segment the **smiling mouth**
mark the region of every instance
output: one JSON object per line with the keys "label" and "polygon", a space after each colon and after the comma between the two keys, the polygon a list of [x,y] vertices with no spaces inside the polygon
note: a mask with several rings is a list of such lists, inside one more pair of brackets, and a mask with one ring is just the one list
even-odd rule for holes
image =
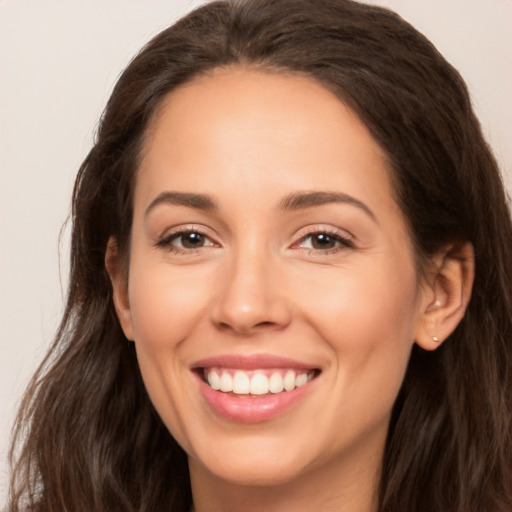
{"label": "smiling mouth", "polygon": [[216,367],[200,368],[200,374],[204,382],[213,390],[233,395],[238,395],[258,397],[292,391],[303,386],[319,375],[320,370],[286,369],[269,369],[246,370]]}

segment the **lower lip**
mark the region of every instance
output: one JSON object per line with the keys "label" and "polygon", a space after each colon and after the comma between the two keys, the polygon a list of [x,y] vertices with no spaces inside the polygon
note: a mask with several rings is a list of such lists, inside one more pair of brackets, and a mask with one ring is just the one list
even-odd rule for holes
{"label": "lower lip", "polygon": [[212,410],[218,415],[226,419],[237,422],[248,423],[255,423],[270,420],[286,412],[300,401],[307,395],[314,380],[310,381],[304,385],[291,391],[284,391],[280,393],[258,396],[236,395],[214,390],[198,376],[200,389],[206,401]]}

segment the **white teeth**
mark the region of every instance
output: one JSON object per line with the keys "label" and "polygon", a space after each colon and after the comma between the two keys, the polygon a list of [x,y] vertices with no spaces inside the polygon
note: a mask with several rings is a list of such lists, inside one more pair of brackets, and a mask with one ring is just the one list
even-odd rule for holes
{"label": "white teeth", "polygon": [[274,372],[271,376],[269,380],[269,391],[272,393],[278,393],[283,391],[284,387],[283,379],[280,373],[278,372]]}
{"label": "white teeth", "polygon": [[284,388],[286,391],[290,391],[294,389],[295,387],[295,372],[291,370],[289,370],[286,374],[284,378]]}
{"label": "white teeth", "polygon": [[278,370],[274,371],[268,376],[269,372],[262,370],[247,372],[240,370],[236,370],[233,375],[233,370],[207,369],[204,370],[206,380],[212,389],[228,393],[230,392],[240,395],[265,395],[269,393],[276,394],[285,391],[291,391],[306,384],[314,377],[314,372],[310,372],[291,370],[287,370],[283,377],[283,370]]}
{"label": "white teeth", "polygon": [[211,388],[215,390],[219,390],[220,388],[220,378],[217,372],[213,370],[208,373],[207,379],[209,384]]}
{"label": "white teeth", "polygon": [[261,395],[269,393],[269,382],[268,378],[264,375],[260,373],[257,373],[251,378],[250,389],[251,394],[257,395]]}
{"label": "white teeth", "polygon": [[307,374],[303,373],[301,374],[299,374],[296,379],[295,382],[296,387],[298,387],[302,386],[307,383],[308,379]]}
{"label": "white teeth", "polygon": [[236,394],[250,394],[250,388],[251,384],[249,378],[245,373],[241,371],[237,371],[234,376],[233,381],[233,392]]}
{"label": "white teeth", "polygon": [[231,392],[233,389],[233,380],[231,376],[228,372],[223,372],[221,377],[220,378],[220,390],[224,392]]}

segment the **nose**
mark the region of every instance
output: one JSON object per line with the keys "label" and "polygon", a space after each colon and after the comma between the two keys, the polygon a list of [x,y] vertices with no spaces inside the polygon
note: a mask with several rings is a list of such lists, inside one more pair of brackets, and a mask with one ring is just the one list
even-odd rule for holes
{"label": "nose", "polygon": [[283,276],[276,261],[259,251],[246,251],[234,258],[227,264],[227,268],[218,277],[219,293],[212,309],[212,321],[219,329],[232,331],[237,334],[249,335],[264,331],[279,330],[287,326],[291,319],[292,306],[286,295]]}

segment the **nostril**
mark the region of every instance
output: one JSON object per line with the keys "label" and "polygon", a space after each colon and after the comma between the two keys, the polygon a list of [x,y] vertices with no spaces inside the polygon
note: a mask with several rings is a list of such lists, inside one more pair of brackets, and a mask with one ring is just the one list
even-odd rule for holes
{"label": "nostril", "polygon": [[231,329],[230,325],[228,323],[224,322],[220,322],[218,325],[219,328],[223,331]]}
{"label": "nostril", "polygon": [[274,325],[274,323],[269,321],[264,321],[264,322],[257,323],[255,327],[270,327]]}
{"label": "nostril", "polygon": [[257,332],[257,331],[274,329],[279,325],[275,322],[269,321],[265,321],[253,324],[248,323],[243,325],[241,322],[234,322],[231,324],[228,322],[220,322],[217,324],[219,329],[223,331],[233,330],[241,334],[246,334],[252,332]]}

